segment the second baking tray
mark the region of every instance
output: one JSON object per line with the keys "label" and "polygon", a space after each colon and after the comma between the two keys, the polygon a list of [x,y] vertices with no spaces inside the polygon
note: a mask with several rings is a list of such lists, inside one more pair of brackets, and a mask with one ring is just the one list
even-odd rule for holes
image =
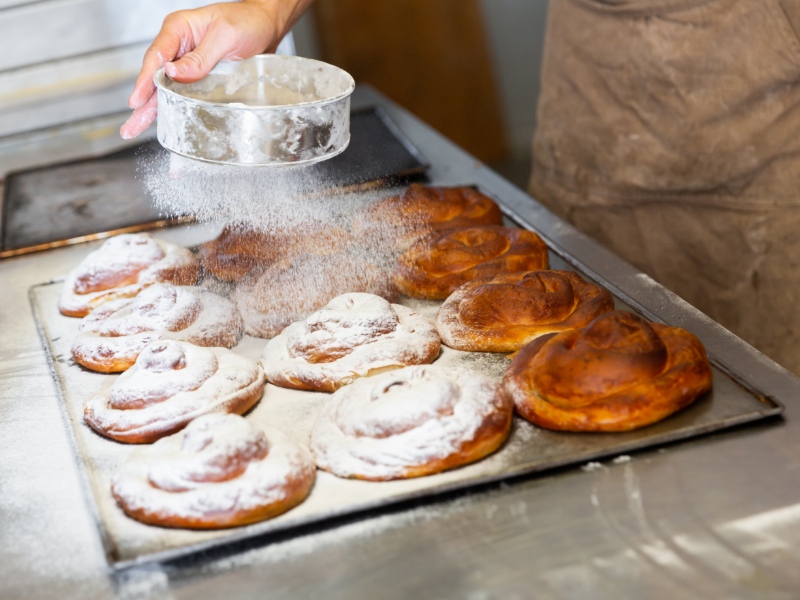
{"label": "second baking tray", "polygon": [[[53,282],[33,287],[30,292],[31,303],[50,362],[64,414],[84,476],[85,489],[96,520],[109,564],[118,569],[151,561],[168,560],[212,547],[278,531],[284,531],[335,517],[520,475],[534,473],[570,464],[578,464],[699,435],[777,415],[783,408],[775,401],[741,385],[722,365],[714,365],[714,389],[688,408],[652,426],[628,433],[604,434],[573,434],[540,429],[516,416],[509,439],[497,453],[477,463],[440,474],[414,479],[388,482],[372,482],[341,479],[320,470],[312,493],[304,503],[277,518],[245,527],[216,531],[194,531],[147,526],[125,516],[110,494],[110,480],[134,448],[101,437],[83,423],[83,401],[95,393],[110,376],[87,371],[73,362],[69,348],[77,333],[79,320],[61,316],[56,305],[62,282]],[[327,394],[284,389],[268,384],[262,399],[246,418],[280,427],[307,445],[309,433],[319,407],[331,396]],[[474,368],[495,377],[501,377],[510,360],[502,354],[460,352],[444,347],[438,364]],[[246,336],[233,351],[258,361],[266,341]],[[439,303],[406,299],[400,302],[433,319]],[[551,268],[570,268],[564,258],[551,252]],[[618,308],[631,308],[617,299]]]}

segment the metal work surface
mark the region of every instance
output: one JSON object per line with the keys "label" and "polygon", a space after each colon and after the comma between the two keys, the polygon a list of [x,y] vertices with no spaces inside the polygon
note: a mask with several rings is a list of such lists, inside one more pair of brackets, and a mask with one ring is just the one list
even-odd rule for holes
{"label": "metal work surface", "polygon": [[[4,327],[0,356],[0,597],[58,598],[261,598],[265,597],[388,598],[796,598],[800,585],[800,428],[799,381],[643,275],[575,231],[519,191],[408,114],[367,90],[358,90],[353,103],[380,103],[415,145],[432,161],[431,178],[436,184],[475,182],[502,199],[522,222],[530,222],[588,269],[612,283],[612,291],[656,318],[685,327],[700,337],[710,352],[787,406],[784,418],[643,452],[590,469],[568,468],[546,476],[528,476],[427,502],[412,503],[302,529],[289,535],[270,535],[189,559],[110,572],[81,487],[81,480],[27,298],[29,286],[65,274],[87,251],[82,245],[0,262],[0,279],[6,292],[0,315]],[[210,236],[196,225],[167,232],[171,239],[189,246]]]}

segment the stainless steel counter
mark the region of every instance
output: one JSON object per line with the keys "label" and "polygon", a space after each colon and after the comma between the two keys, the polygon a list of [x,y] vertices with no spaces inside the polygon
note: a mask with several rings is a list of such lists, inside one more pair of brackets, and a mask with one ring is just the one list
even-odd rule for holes
{"label": "stainless steel counter", "polygon": [[[785,418],[588,466],[513,481],[429,502],[380,511],[195,557],[191,560],[110,573],[80,485],[80,477],[27,299],[28,287],[68,272],[88,250],[80,246],[1,261],[0,350],[0,598],[262,598],[266,597],[387,598],[670,598],[797,598],[800,594],[800,456],[800,381],[650,280],[553,216],[524,194],[408,114],[365,88],[354,96],[354,106],[379,103],[432,162],[431,177],[437,183],[476,183],[505,200],[519,215],[581,261],[581,267],[614,282],[619,293],[657,318],[688,328],[702,339],[710,353],[727,363],[786,405]],[[207,229],[188,227],[165,234],[187,245],[209,237]]]}

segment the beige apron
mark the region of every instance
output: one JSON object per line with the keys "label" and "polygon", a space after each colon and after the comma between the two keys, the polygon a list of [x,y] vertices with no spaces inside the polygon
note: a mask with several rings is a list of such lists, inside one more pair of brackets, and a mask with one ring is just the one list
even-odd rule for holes
{"label": "beige apron", "polygon": [[551,0],[542,76],[530,193],[536,198],[789,369],[800,374],[800,41],[800,0]]}

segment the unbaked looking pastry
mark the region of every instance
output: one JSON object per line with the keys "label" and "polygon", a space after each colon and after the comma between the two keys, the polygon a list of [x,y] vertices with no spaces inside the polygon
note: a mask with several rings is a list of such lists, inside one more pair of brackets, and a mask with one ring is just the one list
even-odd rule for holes
{"label": "unbaked looking pastry", "polygon": [[133,366],[125,372],[111,385],[87,401],[84,412],[85,422],[101,435],[126,443],[149,443],[180,430],[197,417],[211,413],[245,413],[260,399],[266,381],[263,371],[255,362],[223,348],[207,348],[173,340],[161,340],[150,343],[142,350]]}
{"label": "unbaked looking pastry", "polygon": [[481,226],[453,230],[431,234],[420,239],[399,257],[393,279],[400,292],[410,297],[437,300],[445,299],[463,284],[476,279],[489,277],[506,272],[541,270],[549,267],[547,246],[537,234],[526,230],[495,226]]}
{"label": "unbaked looking pastry", "polygon": [[86,316],[81,323],[78,336],[72,346],[72,355],[76,362],[91,370],[103,372],[121,372],[131,367],[144,347],[155,340],[172,339],[208,347],[215,346],[229,348],[237,344],[242,334],[242,321],[232,301],[199,287],[174,286],[167,284],[156,284],[142,290],[135,298],[121,299],[105,303]]}
{"label": "unbaked looking pastry", "polygon": [[262,231],[235,225],[227,225],[217,238],[201,246],[198,253],[203,268],[218,278],[227,281],[237,281],[255,269],[263,268],[277,261],[303,254],[327,255],[343,252],[351,242],[351,235],[342,228],[332,224],[303,223],[305,224]]}
{"label": "unbaked looking pastry", "polygon": [[171,283],[177,285],[193,285],[198,278],[199,266],[195,257],[188,249],[156,239],[145,233],[119,235],[109,239],[97,250],[87,255],[81,263],[69,273],[62,288],[59,300],[59,309],[65,316],[82,317],[101,304],[114,299],[133,297],[146,286],[161,282]]}
{"label": "unbaked looking pastry", "polygon": [[503,216],[499,206],[490,198],[470,186],[448,187],[435,187],[414,183],[398,195],[380,200],[370,205],[353,219],[353,230],[356,235],[388,244],[403,250],[421,236],[436,231],[480,225],[503,225]]}
{"label": "unbaked looking pastry", "polygon": [[356,256],[342,254],[326,256],[303,255],[276,263],[259,272],[253,273],[238,282],[233,297],[244,320],[246,333],[255,337],[272,338],[293,322],[303,319],[312,313],[322,308],[334,297],[350,292],[363,292],[376,294],[391,301],[397,295],[388,275],[379,267]]}
{"label": "unbaked looking pastry", "polygon": [[180,432],[135,450],[112,482],[111,491],[121,508],[131,517],[144,523],[168,527],[199,529],[224,528],[250,524],[282,514],[302,502],[311,492],[317,471],[309,452],[278,430],[258,426],[235,414],[213,414],[198,417]]}
{"label": "unbaked looking pastry", "polygon": [[541,335],[584,327],[601,314],[615,309],[613,298],[608,291],[581,278],[577,273],[569,271],[533,271],[499,274],[490,279],[482,279],[466,283],[449,296],[437,313],[436,327],[444,343],[453,349],[483,352],[514,352]]}
{"label": "unbaked looking pastry", "polygon": [[477,461],[498,449],[509,434],[514,405],[500,383],[476,371],[427,365],[409,367],[357,380],[353,384],[338,390],[324,406],[312,430],[311,447],[319,467],[341,477],[380,481],[428,475]]}
{"label": "unbaked looking pastry", "polygon": [[629,312],[613,311],[600,316],[585,328],[539,338],[521,350],[511,363],[504,378],[504,383],[522,416],[535,424],[549,429],[571,431],[628,431],[654,423],[685,407],[712,388],[712,372],[702,344],[695,336],[683,329],[649,322]]}
{"label": "unbaked looking pastry", "polygon": [[283,387],[306,390],[332,392],[356,379],[411,365],[428,364],[439,356],[440,340],[432,323],[424,317],[401,305],[392,304],[377,295],[361,293],[348,293],[333,299],[322,309],[284,329],[282,333],[268,342],[261,361],[270,383]]}

